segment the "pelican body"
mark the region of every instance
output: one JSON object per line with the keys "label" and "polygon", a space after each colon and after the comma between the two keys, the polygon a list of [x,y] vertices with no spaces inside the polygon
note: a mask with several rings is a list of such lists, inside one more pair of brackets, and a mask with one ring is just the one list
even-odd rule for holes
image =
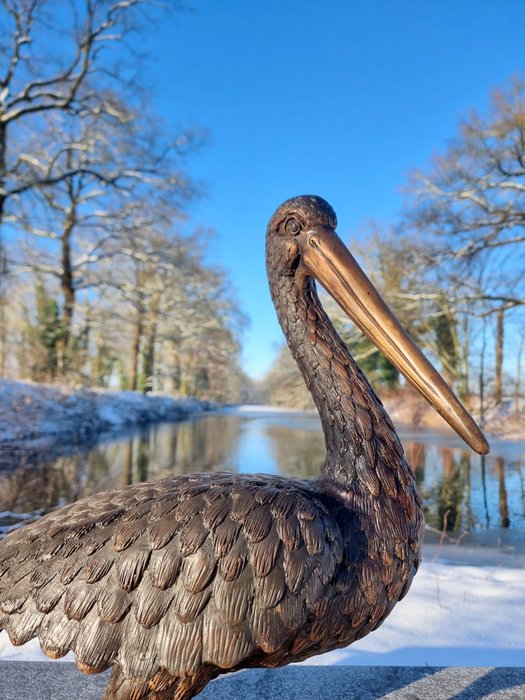
{"label": "pelican body", "polygon": [[216,675],[249,667],[277,667],[347,645],[378,627],[408,590],[419,565],[424,521],[420,497],[393,425],[322,308],[315,287],[316,278],[346,312],[475,450],[485,454],[489,447],[475,423],[433,367],[416,348],[336,234],[336,217],[331,207],[319,197],[303,196],[286,201],[273,215],[267,229],[267,268],[272,298],[287,341],[319,410],[328,452],[320,476],[312,480],[224,473],[178,476],[87,497],[8,535],[0,544],[0,628],[6,628],[13,644],[22,644],[37,636],[45,654],[55,659],[73,650],[79,670],[92,674],[114,666],[105,700],[190,700]]}

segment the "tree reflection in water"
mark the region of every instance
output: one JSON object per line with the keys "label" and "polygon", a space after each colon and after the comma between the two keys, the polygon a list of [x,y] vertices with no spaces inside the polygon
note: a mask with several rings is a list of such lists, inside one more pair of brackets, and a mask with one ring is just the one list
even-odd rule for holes
{"label": "tree reflection in water", "polygon": [[460,532],[462,529],[462,506],[465,489],[463,475],[465,471],[465,462],[468,461],[468,457],[463,450],[458,463],[454,458],[453,451],[449,448],[441,449],[443,464],[443,475],[438,485],[437,496],[437,523],[432,523],[435,527],[444,529],[448,531]]}
{"label": "tree reflection in water", "polygon": [[[0,472],[0,511],[31,512],[38,509],[48,510],[99,491],[120,487],[137,482],[197,471],[238,471],[279,473],[297,477],[310,478],[318,474],[326,453],[317,418],[290,414],[225,414],[208,415],[179,423],[155,425],[139,434],[125,436],[81,452],[53,459],[43,455],[37,464],[21,464],[14,470]],[[519,452],[519,443],[511,460],[498,453],[484,461],[461,448],[446,444],[442,435],[425,433],[420,440],[413,436],[405,442],[407,458],[413,469],[424,501],[427,520],[432,527],[456,532],[496,527],[525,529],[525,456]]]}
{"label": "tree reflection in water", "polygon": [[279,466],[281,472],[287,475],[299,478],[311,478],[319,475],[326,455],[326,450],[322,434],[315,432],[300,429],[295,431],[294,440],[290,440],[290,429],[284,426],[271,425],[267,431],[272,443],[272,450],[275,461]]}
{"label": "tree reflection in water", "polygon": [[414,473],[418,487],[424,482],[426,457],[425,446],[423,443],[411,440],[405,443],[405,450],[408,463],[411,467]]}
{"label": "tree reflection in water", "polygon": [[500,457],[496,457],[496,467],[498,476],[499,488],[499,510],[501,518],[500,526],[507,529],[510,525],[507,493],[505,481],[505,477],[504,460]]}

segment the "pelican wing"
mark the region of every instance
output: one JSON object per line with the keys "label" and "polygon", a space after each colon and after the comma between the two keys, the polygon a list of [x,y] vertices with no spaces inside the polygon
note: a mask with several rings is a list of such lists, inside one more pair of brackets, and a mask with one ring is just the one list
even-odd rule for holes
{"label": "pelican wing", "polygon": [[267,665],[280,665],[281,660],[313,654],[326,629],[316,631],[312,621],[331,603],[328,588],[343,557],[341,530],[319,498],[312,483],[275,477],[222,474],[201,474],[172,478],[152,484],[143,484],[86,498],[13,533],[0,543],[0,628],[5,627],[13,643],[21,645],[37,635],[44,652],[54,659],[74,650],[78,667],[88,673],[98,672],[117,662],[123,678],[145,681],[165,672],[177,678],[195,675],[203,667],[229,669],[267,657]]}

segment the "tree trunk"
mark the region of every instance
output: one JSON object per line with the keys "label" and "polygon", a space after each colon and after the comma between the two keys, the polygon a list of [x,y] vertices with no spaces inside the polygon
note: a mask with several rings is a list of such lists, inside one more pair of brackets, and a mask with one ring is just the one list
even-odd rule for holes
{"label": "tree trunk", "polygon": [[0,376],[4,376],[5,372],[7,349],[7,333],[6,312],[7,300],[6,281],[7,269],[5,248],[2,236],[2,227],[5,205],[7,197],[5,192],[6,180],[6,164],[7,124],[0,122]]}
{"label": "tree trunk", "polygon": [[3,122],[0,122],[0,231],[3,222],[3,218],[7,194],[5,190],[6,184],[6,167],[7,157],[6,153],[7,141],[7,124]]}
{"label": "tree trunk", "polygon": [[174,340],[171,345],[168,363],[165,367],[165,373],[168,378],[168,381],[163,390],[170,394],[180,394],[181,390],[181,373],[180,350],[180,345]]}
{"label": "tree trunk", "polygon": [[470,348],[469,339],[469,312],[464,316],[463,325],[463,344],[461,345],[458,338],[458,347],[460,347],[460,372],[459,395],[468,410],[471,406],[471,401],[469,389],[470,374],[469,359]]}
{"label": "tree trunk", "polygon": [[154,321],[151,325],[150,332],[148,336],[145,351],[143,357],[143,371],[144,379],[143,394],[153,390],[153,380],[155,360],[155,348],[157,329],[156,323]]}
{"label": "tree trunk", "polygon": [[521,379],[522,359],[522,355],[525,348],[525,332],[522,331],[516,359],[516,372],[515,395],[515,409],[517,413],[521,413]]}
{"label": "tree trunk", "polygon": [[502,307],[498,310],[497,317],[496,357],[495,379],[494,388],[494,397],[496,405],[500,405],[502,400],[502,381],[503,363],[504,331],[504,325],[505,309]]}
{"label": "tree trunk", "polygon": [[[63,349],[62,358],[63,370],[67,367],[70,348],[73,318],[75,309],[76,293],[73,274],[72,263],[71,241],[76,221],[76,204],[72,200],[71,205],[66,221],[61,241],[62,246],[61,253],[61,272],[60,276],[61,290],[63,298],[62,321],[62,347]],[[70,195],[73,200],[73,194],[70,190]]]}
{"label": "tree trunk", "polygon": [[485,415],[485,385],[484,370],[486,346],[486,319],[483,317],[482,336],[482,341],[480,357],[479,380],[479,400],[480,404],[479,409],[479,417],[480,415],[479,424],[481,429],[484,429]]}
{"label": "tree trunk", "polygon": [[138,374],[138,362],[143,331],[144,321],[144,310],[141,305],[137,309],[137,315],[135,329],[135,335],[132,344],[131,350],[130,373],[130,390],[137,390]]}

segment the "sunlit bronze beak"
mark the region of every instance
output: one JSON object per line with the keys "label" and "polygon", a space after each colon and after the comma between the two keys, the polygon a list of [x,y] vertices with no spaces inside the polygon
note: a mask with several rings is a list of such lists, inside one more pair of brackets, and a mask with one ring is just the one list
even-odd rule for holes
{"label": "sunlit bronze beak", "polygon": [[437,371],[416,346],[384,302],[371,282],[334,231],[327,228],[317,228],[308,232],[302,258],[308,270],[337,302],[349,317],[464,440],[477,453],[486,455],[489,451],[489,445],[476,423]]}

